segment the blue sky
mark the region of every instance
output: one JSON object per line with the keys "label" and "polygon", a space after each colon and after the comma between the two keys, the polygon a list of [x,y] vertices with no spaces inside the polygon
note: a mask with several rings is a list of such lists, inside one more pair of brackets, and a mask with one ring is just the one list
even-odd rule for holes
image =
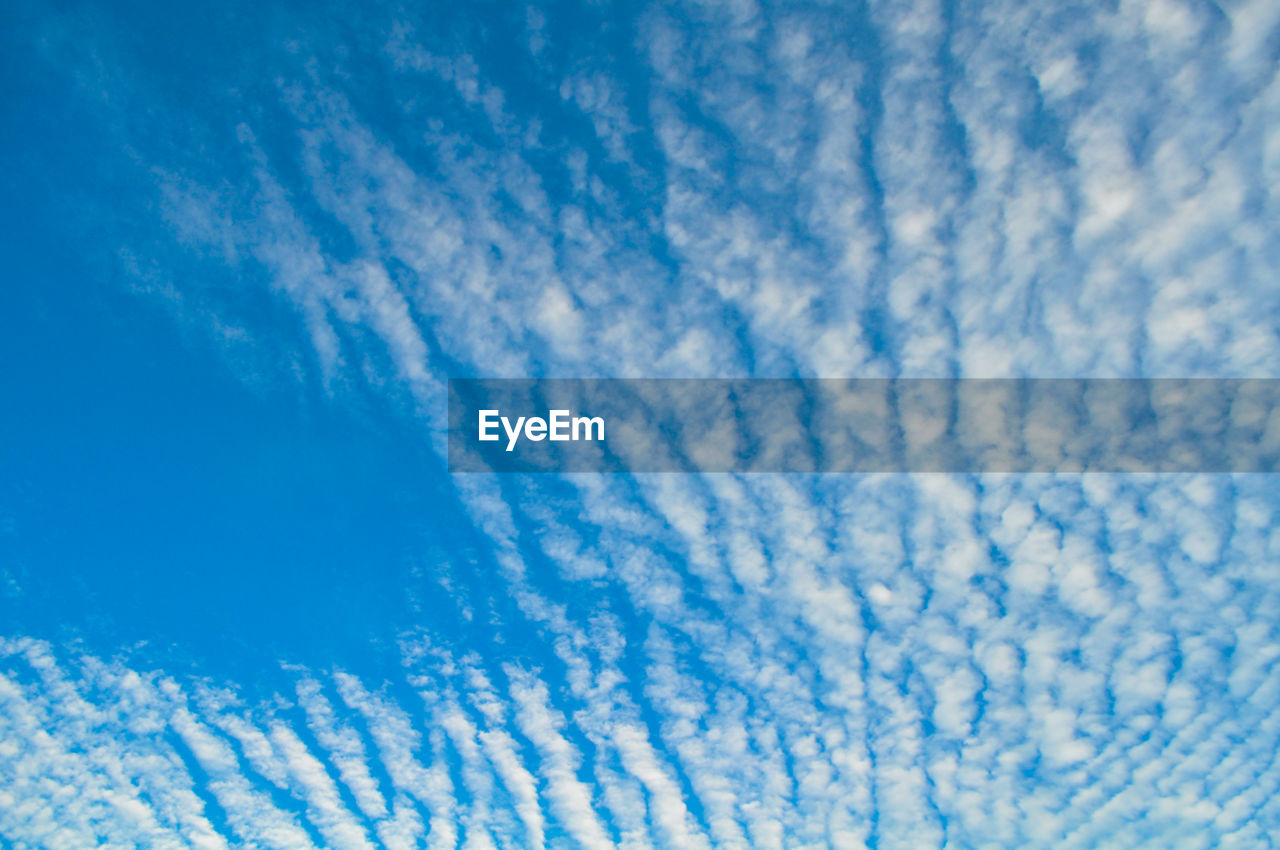
{"label": "blue sky", "polygon": [[0,192],[0,847],[1176,848],[1273,847],[1280,832],[1280,489],[1270,475],[449,476],[444,465],[447,377],[1280,377],[1280,7],[1271,2],[982,3],[340,4],[19,3],[0,10]]}

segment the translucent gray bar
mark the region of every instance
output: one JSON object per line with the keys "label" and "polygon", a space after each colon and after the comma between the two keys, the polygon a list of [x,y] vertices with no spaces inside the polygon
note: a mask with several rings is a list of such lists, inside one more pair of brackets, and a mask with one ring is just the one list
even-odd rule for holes
{"label": "translucent gray bar", "polygon": [[[450,379],[448,465],[452,472],[554,473],[577,472],[1274,472],[1280,469],[1280,380],[1258,379]],[[559,437],[569,433],[566,417],[603,419],[603,439],[529,439],[523,430],[514,445],[500,423],[487,431],[498,440],[479,440],[481,410],[497,411],[513,425],[520,417],[549,419],[549,411],[560,410]]]}

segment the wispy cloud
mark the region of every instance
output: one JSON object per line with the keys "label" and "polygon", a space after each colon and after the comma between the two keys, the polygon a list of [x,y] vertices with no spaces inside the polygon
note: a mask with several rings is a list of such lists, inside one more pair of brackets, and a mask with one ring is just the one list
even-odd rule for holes
{"label": "wispy cloud", "polygon": [[[481,611],[468,627],[502,633],[484,656],[425,621],[401,640],[400,671],[289,669],[290,686],[263,703],[146,664],[20,637],[4,642],[0,670],[0,835],[17,846],[512,847],[1072,847],[1263,846],[1280,821],[1280,697],[1275,484],[1256,476],[663,476],[457,479],[455,490],[495,572],[471,577],[508,601],[512,623]],[[1276,239],[1280,101],[1273,51],[1280,16],[1264,1],[1211,8],[1167,0],[1082,11],[1061,5],[882,3],[838,9],[676,4],[615,16],[620,49],[607,51],[548,12],[521,13],[514,35],[441,37],[373,14],[350,51],[316,37],[315,52],[346,58],[329,68],[292,40],[259,104],[226,123],[204,115],[235,161],[184,158],[142,134],[132,141],[165,214],[164,235],[236,269],[299,317],[301,381],[402,400],[441,452],[445,376],[1271,375],[1280,369]],[[288,337],[227,297],[172,281],[171,292],[229,326]],[[232,192],[217,177],[233,170],[247,181]],[[174,106],[153,122],[197,120]]]}

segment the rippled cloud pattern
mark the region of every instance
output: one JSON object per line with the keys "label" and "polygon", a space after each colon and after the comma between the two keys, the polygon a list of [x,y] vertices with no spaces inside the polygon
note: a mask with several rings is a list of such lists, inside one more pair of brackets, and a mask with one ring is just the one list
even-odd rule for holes
{"label": "rippled cloud pattern", "polygon": [[[446,468],[447,378],[1280,378],[1280,6],[1271,0],[1075,3],[986,0],[769,4],[729,3],[356,5],[286,11],[233,2],[206,11],[111,4],[7,10],[5,78],[39,102],[10,105],[20,192],[67,240],[41,264],[11,262],[15,299],[70,254],[97,264],[52,294],[24,346],[44,346],[7,412],[29,479],[63,482],[56,498],[30,483],[0,492],[0,848],[1255,848],[1276,846],[1280,823],[1280,489],[1269,474],[450,475]],[[67,373],[109,388],[62,406],[40,394],[61,347],[113,297],[133,306],[101,349],[137,346],[169,391],[125,430],[60,466],[40,436],[84,410],[137,410],[104,359],[69,354]],[[136,437],[149,449],[114,466],[92,466]],[[163,337],[177,354],[146,355]]]}

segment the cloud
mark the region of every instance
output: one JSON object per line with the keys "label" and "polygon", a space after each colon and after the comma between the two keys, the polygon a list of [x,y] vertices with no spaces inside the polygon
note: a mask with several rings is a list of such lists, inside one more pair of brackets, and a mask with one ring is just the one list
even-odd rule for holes
{"label": "cloud", "polygon": [[[420,633],[399,636],[398,671],[296,669],[271,700],[238,697],[235,682],[210,683],[83,648],[9,638],[0,668],[0,835],[18,846],[842,847],[1257,846],[1276,828],[1280,699],[1275,487],[1266,476],[667,476],[454,479],[483,558],[457,566],[509,605],[460,634],[438,634],[427,609]],[[365,22],[369,35],[332,67],[287,52],[256,108],[214,126],[232,161],[181,158],[145,133],[133,140],[166,218],[156,233],[222,261],[296,313],[304,332],[301,381],[322,383],[340,405],[355,391],[411,401],[409,415],[441,451],[445,376],[1258,375],[1277,371],[1276,108],[1275,15],[1264,2],[1213,13],[1172,2],[1077,12],[1060,5],[880,3],[837,11],[739,4],[657,6],[630,20],[619,52],[574,36],[550,13],[520,11],[518,39],[461,34],[448,44],[427,28]],[[226,327],[239,326],[233,296],[205,305]],[[174,280],[173,291],[199,305],[209,294]],[[226,191],[218,175],[246,173],[241,191]],[[245,321],[257,336],[288,336],[281,328]],[[197,120],[171,105],[154,122]]]}

